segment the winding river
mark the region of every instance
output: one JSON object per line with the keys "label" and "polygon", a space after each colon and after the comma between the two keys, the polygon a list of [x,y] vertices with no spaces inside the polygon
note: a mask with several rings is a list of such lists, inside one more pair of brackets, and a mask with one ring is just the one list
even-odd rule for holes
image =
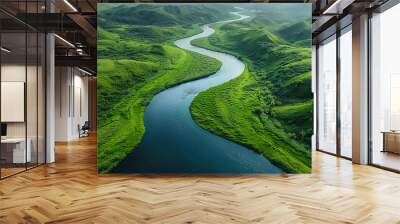
{"label": "winding river", "polygon": [[[114,172],[121,173],[200,173],[204,174],[219,173],[282,173],[283,171],[272,164],[264,157],[245,147],[213,134],[199,127],[192,119],[189,108],[195,96],[200,92],[228,81],[240,75],[244,70],[245,66],[243,62],[230,55],[205,49],[191,45],[191,41],[197,39],[209,36],[215,32],[208,24],[202,27],[203,32],[193,36],[177,40],[175,45],[183,49],[195,52],[215,58],[222,62],[221,69],[214,74],[205,78],[185,83],[165,90],[154,96],[152,100],[146,109],[144,119],[146,131],[140,145],[115,168]],[[221,21],[225,23],[245,19],[249,17],[235,12],[231,12],[241,18]]]}

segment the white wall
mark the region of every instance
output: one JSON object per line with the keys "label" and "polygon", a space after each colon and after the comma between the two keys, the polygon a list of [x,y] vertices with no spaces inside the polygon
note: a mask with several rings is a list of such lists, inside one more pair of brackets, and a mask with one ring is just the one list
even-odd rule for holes
{"label": "white wall", "polygon": [[24,63],[24,65],[12,64],[4,64],[1,66],[2,72],[2,81],[20,81],[25,82],[25,74],[26,74],[25,70],[26,68]]}
{"label": "white wall", "polygon": [[[1,67],[1,81],[12,81],[25,82],[25,78],[26,70],[25,63],[24,65],[14,64],[3,64]],[[7,137],[25,137],[25,122],[8,122],[7,125]],[[2,110],[6,110],[6,108],[1,108]]]}
{"label": "white wall", "polygon": [[[44,163],[45,138],[44,140],[45,131],[44,128],[45,124],[44,107],[44,98],[45,100],[44,91],[44,75],[40,66],[39,67],[30,65],[26,66],[23,64],[11,63],[13,64],[2,64],[1,68],[2,82],[24,82],[26,85],[26,108],[24,101],[22,107],[17,109],[19,113],[26,114],[27,117],[20,122],[5,122],[7,125],[7,138],[24,138],[25,134],[29,140],[32,153],[32,161],[35,162],[38,157],[40,163]],[[17,111],[8,111],[13,109],[9,108],[3,106],[1,109],[3,113],[17,113]],[[24,94],[24,90],[20,90],[20,94]],[[2,98],[8,98],[7,95],[3,95]]]}
{"label": "white wall", "polygon": [[56,67],[55,110],[55,141],[68,141],[79,138],[78,125],[83,125],[85,121],[88,121],[88,78],[81,72],[77,69],[72,67]]}
{"label": "white wall", "polygon": [[55,118],[55,141],[68,141],[69,126],[68,122],[69,112],[68,110],[69,106],[68,102],[69,98],[68,94],[70,82],[69,69],[68,67],[56,67],[55,70],[55,114],[54,112]]}
{"label": "white wall", "polygon": [[79,137],[79,133],[77,127],[79,123],[81,126],[86,122],[84,121],[88,121],[88,77],[86,76],[82,76],[83,73],[76,74],[77,69],[76,71],[75,69],[74,81],[73,85],[74,85],[74,106],[72,109],[72,118],[71,122],[72,127],[71,134],[74,138]]}
{"label": "white wall", "polygon": [[[36,119],[37,121],[36,109],[37,105],[36,92],[36,80],[30,76],[36,76],[36,66],[27,66],[19,64],[3,64],[1,67],[1,75],[2,73],[1,82],[22,82],[26,83],[26,71],[28,72],[28,76],[27,101],[27,107],[28,131],[28,138],[30,133],[29,129],[36,130]],[[8,137],[25,137],[25,122],[7,122],[7,131]],[[7,110],[7,108],[2,108],[2,110]],[[35,135],[37,134],[35,130]],[[21,109],[24,110],[24,108]]]}

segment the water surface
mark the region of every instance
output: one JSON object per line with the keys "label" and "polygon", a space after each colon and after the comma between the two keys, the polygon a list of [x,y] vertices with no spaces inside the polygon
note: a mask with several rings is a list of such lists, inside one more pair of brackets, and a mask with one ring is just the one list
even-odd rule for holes
{"label": "water surface", "polygon": [[[283,171],[272,164],[264,157],[245,147],[213,134],[199,127],[192,119],[189,108],[195,96],[200,92],[228,81],[238,76],[244,71],[245,65],[235,57],[227,54],[213,51],[191,45],[190,41],[209,36],[215,32],[208,24],[202,27],[203,32],[193,36],[175,41],[175,46],[215,58],[222,62],[220,70],[208,77],[194,81],[188,82],[165,90],[153,97],[145,112],[144,121],[146,130],[140,145],[115,168],[114,172],[123,173],[201,173],[205,174],[214,173],[282,173]],[[233,12],[241,18],[231,20],[221,21],[225,23],[249,18],[248,16]]]}

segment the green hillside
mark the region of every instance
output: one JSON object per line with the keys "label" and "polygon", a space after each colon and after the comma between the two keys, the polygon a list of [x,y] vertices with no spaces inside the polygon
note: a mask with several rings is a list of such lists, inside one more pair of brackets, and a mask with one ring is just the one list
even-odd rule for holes
{"label": "green hillside", "polygon": [[194,24],[204,24],[225,19],[229,14],[225,13],[227,9],[231,9],[233,7],[227,7],[225,11],[223,7],[214,8],[203,4],[160,4],[140,4],[133,6],[130,4],[120,4],[119,6],[110,8],[102,13],[101,17],[107,20],[122,24],[137,25],[144,26],[148,25],[167,26],[190,26]]}
{"label": "green hillside", "polygon": [[298,46],[305,47],[309,47],[311,44],[311,32],[310,34],[311,24],[307,21],[301,21],[303,22],[298,22],[284,27],[278,31],[277,30],[277,34],[281,36],[284,39],[289,42],[297,44]]}
{"label": "green hillside", "polygon": [[[296,23],[289,21],[278,23],[273,22],[274,18],[269,18],[264,15],[260,18],[256,16],[251,20],[243,21],[227,24],[214,25],[216,32],[210,37],[193,41],[192,44],[211,49],[232,54],[246,62],[247,71],[234,80],[201,93],[195,99],[191,107],[192,116],[200,126],[226,138],[248,146],[264,155],[274,164],[291,173],[298,173],[311,172],[311,149],[312,121],[311,64],[311,42],[307,46],[298,44],[299,40],[306,43],[309,38],[310,26],[305,26],[306,22]],[[262,23],[267,20],[271,23],[270,28]]]}
{"label": "green hillside", "polygon": [[[295,8],[276,6],[270,8],[262,4],[266,11],[254,9],[255,4],[249,4],[251,19],[225,24],[219,23],[214,25],[216,33],[210,37],[194,41],[194,44],[218,51],[227,52],[236,56],[246,63],[246,70],[240,77],[201,93],[196,97],[190,108],[194,119],[203,128],[231,140],[244,145],[262,154],[274,164],[291,173],[306,173],[311,171],[310,139],[312,132],[311,62],[311,53],[308,18],[303,11],[297,14]],[[235,17],[227,12],[232,11],[233,4],[226,4],[215,7],[205,4],[132,4],[120,4],[101,7],[98,17],[98,167],[100,173],[110,172],[139,144],[145,132],[144,121],[144,111],[154,95],[174,85],[209,75],[217,71],[221,65],[220,61],[195,53],[185,51],[174,46],[173,42],[178,39],[199,33],[201,25]],[[290,12],[293,16],[289,18],[281,13],[280,9]]]}
{"label": "green hillside", "polygon": [[[126,24],[120,20],[115,20],[107,14],[121,7],[126,8],[122,5],[105,9],[99,14],[98,41],[98,159],[98,169],[100,173],[108,173],[122,161],[140,142],[145,132],[144,121],[144,112],[152,97],[163,90],[177,84],[209,75],[215,73],[221,65],[219,61],[199,54],[182,50],[172,45],[172,41],[201,32],[199,26],[206,18],[201,19],[196,23],[184,27],[180,25],[165,27],[163,23],[146,26]],[[175,18],[167,18],[174,22],[181,15],[174,15]],[[126,7],[127,12],[132,7]],[[136,15],[141,12],[135,11]],[[161,9],[167,11],[172,9]],[[196,15],[195,10],[192,15]]]}

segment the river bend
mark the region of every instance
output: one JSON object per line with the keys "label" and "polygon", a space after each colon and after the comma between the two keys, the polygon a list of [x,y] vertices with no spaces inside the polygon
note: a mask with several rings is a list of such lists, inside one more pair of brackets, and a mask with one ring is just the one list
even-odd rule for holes
{"label": "river bend", "polygon": [[[199,127],[192,118],[189,109],[194,97],[200,92],[224,83],[239,76],[245,69],[245,64],[232,55],[213,51],[191,45],[191,41],[212,35],[215,31],[209,24],[202,26],[202,33],[175,41],[175,45],[180,48],[212,57],[222,62],[221,68],[213,75],[197,80],[188,82],[165,90],[154,96],[145,111],[144,122],[146,130],[140,145],[115,168],[113,172],[122,173],[200,173],[204,174],[219,173],[233,174],[244,173],[282,173],[282,170],[270,163],[270,161],[261,155],[243,146],[213,134]],[[249,17],[235,12],[231,12],[241,18],[222,21],[218,23],[226,23],[245,19]]]}

